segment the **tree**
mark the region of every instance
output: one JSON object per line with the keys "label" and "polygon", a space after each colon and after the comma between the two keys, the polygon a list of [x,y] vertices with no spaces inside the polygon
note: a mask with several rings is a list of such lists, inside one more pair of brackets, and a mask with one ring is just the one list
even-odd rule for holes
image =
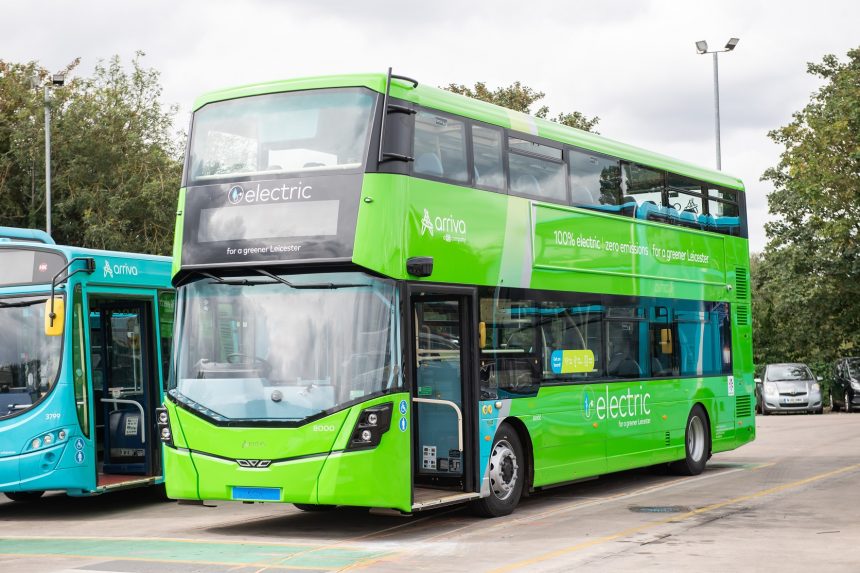
{"label": "tree", "polygon": [[[517,111],[530,114],[546,120],[550,109],[545,105],[538,108],[535,112],[530,111],[532,105],[544,98],[545,93],[537,91],[517,81],[508,86],[490,90],[484,82],[478,82],[471,88],[464,85],[451,83],[443,89],[449,91],[498,105]],[[560,113],[553,117],[548,117],[551,121],[586,131],[597,133],[595,128],[599,122],[599,117],[588,118],[578,110],[570,113]]]}
{"label": "tree", "polygon": [[[176,195],[180,184],[182,148],[172,129],[176,107],[165,109],[160,102],[161,91],[158,72],[141,67],[142,52],[138,52],[127,71],[118,57],[99,63],[91,77],[77,77],[52,93],[52,169],[53,235],[58,242],[100,248],[167,254],[170,250],[174,225]],[[0,225],[44,227],[44,126],[41,89],[32,89],[32,82],[39,86],[50,80],[48,72],[34,62],[19,64],[0,61]],[[77,59],[66,68],[67,73],[73,73],[79,63]]]}
{"label": "tree", "polygon": [[769,133],[769,137],[785,148],[778,165],[764,172],[763,179],[773,182],[774,190],[768,197],[769,210],[777,219],[766,225],[768,242],[754,277],[754,318],[758,323],[756,337],[757,355],[768,361],[780,360],[829,361],[839,355],[860,350],[860,52],[860,48],[848,51],[848,60],[842,63],[833,55],[825,56],[821,63],[809,63],[808,72],[821,78],[826,83],[812,96],[808,105],[794,114],[791,123]]}

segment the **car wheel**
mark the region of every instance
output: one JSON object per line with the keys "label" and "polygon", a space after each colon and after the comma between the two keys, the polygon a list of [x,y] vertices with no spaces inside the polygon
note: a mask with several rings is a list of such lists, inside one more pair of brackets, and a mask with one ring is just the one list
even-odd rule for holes
{"label": "car wheel", "polygon": [[476,514],[485,517],[497,517],[507,515],[513,512],[519,501],[524,487],[526,462],[519,437],[510,425],[502,424],[497,432],[490,455],[489,466],[490,494],[486,497],[472,502],[471,507]]}
{"label": "car wheel", "polygon": [[20,492],[4,492],[4,495],[11,500],[17,502],[33,502],[39,500],[44,493],[44,491],[22,491]]}
{"label": "car wheel", "polygon": [[767,409],[765,404],[763,400],[762,402],[761,407],[761,412],[763,416],[767,416],[770,415],[770,411]]}
{"label": "car wheel", "polygon": [[843,398],[844,400],[844,408],[846,413],[850,413],[853,412],[853,407],[851,403],[848,391],[845,391]]}
{"label": "car wheel", "polygon": [[692,476],[700,474],[704,469],[710,454],[710,434],[706,415],[702,406],[697,404],[691,411],[688,418],[685,435],[685,459],[670,463],[669,467],[675,474]]}

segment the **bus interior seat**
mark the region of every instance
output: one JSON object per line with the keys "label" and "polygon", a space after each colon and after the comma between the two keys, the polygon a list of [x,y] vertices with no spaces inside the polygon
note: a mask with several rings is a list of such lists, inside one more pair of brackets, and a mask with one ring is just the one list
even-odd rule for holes
{"label": "bus interior seat", "polygon": [[626,216],[635,217],[638,209],[638,204],[635,198],[631,196],[623,196],[621,206],[621,214]]}
{"label": "bus interior seat", "polygon": [[519,176],[516,181],[516,191],[532,195],[541,195],[541,187],[539,181],[532,175],[527,173]]}
{"label": "bus interior seat", "polygon": [[415,159],[414,170],[416,173],[420,173],[438,177],[444,176],[444,172],[441,160],[437,154],[428,152],[420,155]]}
{"label": "bus interior seat", "polygon": [[629,378],[641,376],[641,370],[637,361],[627,354],[617,354],[612,358],[607,366],[607,375],[625,378]]}
{"label": "bus interior seat", "polygon": [[575,205],[594,205],[598,203],[594,196],[586,186],[578,184],[574,184],[571,188],[572,192],[572,203]]}
{"label": "bus interior seat", "polygon": [[679,219],[682,226],[694,228],[699,228],[698,217],[695,211],[690,209],[686,209],[681,211],[679,215]]}

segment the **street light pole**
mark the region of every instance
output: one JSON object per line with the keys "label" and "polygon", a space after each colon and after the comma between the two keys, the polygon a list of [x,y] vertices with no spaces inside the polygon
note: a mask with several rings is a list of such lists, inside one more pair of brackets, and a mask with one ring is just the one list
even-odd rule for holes
{"label": "street light pole", "polygon": [[65,82],[65,73],[58,73],[51,76],[51,83],[44,86],[45,137],[45,178],[46,218],[46,233],[51,234],[52,223],[51,214],[51,111],[51,87],[62,87]]}
{"label": "street light pole", "polygon": [[698,54],[705,54],[709,53],[713,54],[714,93],[715,121],[716,159],[716,168],[721,171],[721,150],[720,127],[719,85],[718,70],[718,54],[722,52],[731,52],[737,45],[740,39],[736,38],[731,38],[727,43],[724,49],[718,50],[708,51],[706,41],[697,41],[696,46]]}
{"label": "street light pole", "polygon": [[46,234],[51,235],[51,141],[50,137],[51,133],[50,89],[48,85],[44,85],[44,92],[45,131],[45,186],[46,208]]}

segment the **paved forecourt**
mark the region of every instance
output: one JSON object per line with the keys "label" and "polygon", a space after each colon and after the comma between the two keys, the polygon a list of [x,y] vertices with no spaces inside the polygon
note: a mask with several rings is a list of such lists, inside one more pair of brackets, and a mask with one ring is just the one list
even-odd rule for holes
{"label": "paved forecourt", "polygon": [[322,513],[303,513],[289,506],[221,503],[216,507],[183,506],[160,500],[156,492],[133,491],[87,499],[50,496],[31,506],[0,500],[0,570],[5,573],[76,572],[171,572],[332,571],[360,569],[370,571],[565,571],[577,567],[619,571],[677,570],[683,567],[712,571],[734,568],[793,571],[825,566],[830,571],[856,571],[856,560],[845,558],[845,549],[860,540],[860,522],[855,518],[860,499],[860,414],[758,417],[758,440],[744,448],[715,456],[701,476],[683,479],[655,469],[637,470],[544,491],[526,499],[512,516],[491,520],[476,518],[463,508],[450,508],[411,517],[369,514],[362,510],[345,509]]}

